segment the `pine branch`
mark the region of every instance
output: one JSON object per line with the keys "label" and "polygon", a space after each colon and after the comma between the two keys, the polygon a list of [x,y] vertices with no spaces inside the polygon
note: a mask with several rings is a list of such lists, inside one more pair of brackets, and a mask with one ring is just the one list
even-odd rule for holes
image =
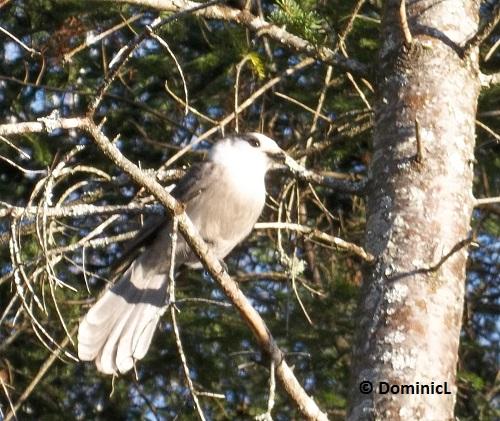
{"label": "pine branch", "polygon": [[[340,68],[358,75],[365,76],[369,75],[369,67],[359,61],[341,56],[329,48],[325,47],[317,47],[312,43],[296,35],[291,34],[286,30],[246,11],[222,5],[214,5],[194,13],[192,13],[196,16],[212,19],[235,22],[244,26],[258,36],[265,35],[277,42],[278,42],[295,51],[300,52],[323,62]],[[179,12],[186,9],[190,9],[200,4],[187,0],[103,0],[118,3],[126,3],[150,7],[158,10],[172,12]]]}

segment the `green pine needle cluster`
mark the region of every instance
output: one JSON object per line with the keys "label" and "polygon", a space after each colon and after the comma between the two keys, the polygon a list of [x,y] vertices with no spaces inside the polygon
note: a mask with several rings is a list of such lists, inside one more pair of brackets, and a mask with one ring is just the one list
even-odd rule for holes
{"label": "green pine needle cluster", "polygon": [[270,16],[270,20],[277,25],[281,26],[285,26],[288,31],[301,37],[317,46],[324,36],[324,21],[317,12],[306,8],[294,0],[277,0],[276,3],[278,8],[273,11]]}

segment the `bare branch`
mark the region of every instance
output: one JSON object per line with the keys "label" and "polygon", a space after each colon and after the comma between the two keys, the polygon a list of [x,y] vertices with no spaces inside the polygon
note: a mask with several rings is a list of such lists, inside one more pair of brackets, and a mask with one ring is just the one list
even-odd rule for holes
{"label": "bare branch", "polygon": [[186,380],[187,385],[193,399],[198,416],[201,421],[205,421],[206,419],[200,404],[190,375],[189,368],[184,350],[176,317],[177,308],[175,302],[175,261],[177,245],[178,229],[178,221],[176,215],[173,218],[171,237],[170,260],[168,278],[169,282],[168,286],[169,292],[169,296],[168,303],[170,307],[170,314],[172,322],[175,340],[181,362]]}
{"label": "bare branch", "polygon": [[145,13],[140,13],[116,25],[109,29],[104,31],[97,35],[87,36],[84,42],[76,47],[72,50],[64,54],[64,61],[67,62],[71,61],[72,57],[79,52],[103,39],[122,28],[129,25],[135,21],[143,17]]}
{"label": "bare branch", "polygon": [[500,37],[493,45],[487,53],[484,58],[485,61],[488,61],[494,53],[496,50],[500,45]]}
{"label": "bare branch", "polygon": [[367,252],[361,247],[341,239],[322,232],[314,228],[298,224],[277,222],[272,222],[270,223],[258,223],[255,225],[255,229],[286,229],[302,233],[310,236],[316,239],[344,249],[353,252],[367,262],[374,262],[374,256]]}
{"label": "bare branch", "polygon": [[274,92],[274,96],[275,95],[288,101],[299,106],[300,107],[311,113],[316,115],[328,123],[333,125],[334,121],[330,118],[320,112],[318,112],[308,106],[297,100],[289,96],[279,92]]}
{"label": "bare branch", "polygon": [[174,53],[166,41],[162,38],[153,32],[153,29],[148,25],[146,29],[150,36],[163,46],[167,51],[173,60],[180,75],[183,85],[185,100],[185,115],[187,115],[189,111],[189,100],[187,83],[181,66]]}
{"label": "bare branch", "polygon": [[492,129],[485,124],[480,121],[476,119],[476,123],[477,125],[488,133],[495,138],[497,142],[500,142],[500,135],[497,133]]}
{"label": "bare branch", "polygon": [[[43,132],[50,133],[54,130],[59,129],[73,129],[81,127],[82,123],[82,118],[59,118],[55,117],[51,118],[39,119],[35,122],[27,122],[4,124],[0,125],[0,135],[4,136],[11,135],[16,135],[28,133],[41,133]],[[48,120],[52,123],[47,124]]]}
{"label": "bare branch", "polygon": [[367,182],[365,180],[361,181],[340,180],[329,176],[324,176],[307,169],[289,156],[287,156],[285,164],[292,173],[298,178],[305,181],[331,188],[335,190],[347,193],[351,193],[359,195],[363,195],[366,187]]}
{"label": "bare branch", "polygon": [[[120,213],[135,214],[151,213],[156,214],[161,213],[163,208],[156,205],[146,205],[135,202],[124,205],[110,205],[100,206],[83,204],[79,204],[71,206],[53,207],[47,208],[45,212],[46,216],[51,218],[72,217],[81,217],[93,215],[118,214]],[[25,207],[13,206],[0,201],[0,207],[5,206],[7,209],[0,209],[0,218],[9,216],[16,217],[32,218],[39,215],[40,209],[36,206]]]}
{"label": "bare branch", "polygon": [[434,272],[438,270],[450,257],[459,251],[463,248],[467,246],[473,241],[472,237],[466,238],[456,243],[446,254],[442,256],[438,262],[425,267],[420,268],[415,271],[415,273],[421,273]]}
{"label": "bare branch", "polygon": [[[314,63],[314,60],[310,58],[306,58],[295,65],[287,69],[279,75],[274,77],[265,83],[253,93],[244,101],[238,106],[238,111],[240,112],[252,105],[257,98],[261,96],[275,85],[281,81],[284,77],[288,77],[303,69],[308,67]],[[201,135],[197,137],[196,141],[186,146],[166,161],[162,168],[168,167],[186,153],[191,150],[194,146],[230,123],[236,116],[234,111],[218,122],[218,126],[215,126],[205,132]]]}
{"label": "bare branch", "polygon": [[358,13],[361,8],[366,0],[358,0],[353,9],[350,15],[349,19],[342,30],[339,35],[338,43],[334,49],[335,54],[340,47],[340,46],[344,44],[347,37],[352,30],[356,17],[358,17]]}
{"label": "bare branch", "polygon": [[409,47],[412,43],[412,35],[409,28],[408,24],[406,11],[405,0],[399,0],[401,1],[400,5],[399,14],[399,22],[400,26],[406,46]]}
{"label": "bare branch", "polygon": [[483,25],[471,39],[467,41],[463,49],[462,53],[464,57],[468,56],[474,48],[479,47],[488,37],[492,33],[496,26],[500,21],[500,3],[497,3],[495,7],[492,12],[490,19]]}
{"label": "bare branch", "polygon": [[500,72],[498,73],[488,74],[480,73],[480,77],[481,85],[484,87],[489,87],[498,84],[500,84]]}
{"label": "bare branch", "polygon": [[36,55],[41,56],[40,52],[36,51],[35,49],[31,48],[28,46],[17,37],[2,27],[0,27],[0,31],[12,39],[19,45],[24,49],[34,55]]}
{"label": "bare branch", "polygon": [[500,196],[496,196],[498,197],[480,198],[475,200],[475,207],[481,207],[487,205],[493,204],[500,203]]}

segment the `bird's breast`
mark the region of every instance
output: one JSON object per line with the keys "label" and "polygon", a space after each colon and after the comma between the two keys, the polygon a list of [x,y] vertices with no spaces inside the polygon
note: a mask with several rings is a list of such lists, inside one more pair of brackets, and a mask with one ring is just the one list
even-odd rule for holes
{"label": "bird's breast", "polygon": [[256,177],[241,171],[223,171],[222,176],[214,183],[210,185],[195,199],[189,203],[186,211],[204,239],[211,243],[214,252],[220,258],[224,257],[240,242],[249,234],[262,211],[265,201],[265,190],[264,177]]}

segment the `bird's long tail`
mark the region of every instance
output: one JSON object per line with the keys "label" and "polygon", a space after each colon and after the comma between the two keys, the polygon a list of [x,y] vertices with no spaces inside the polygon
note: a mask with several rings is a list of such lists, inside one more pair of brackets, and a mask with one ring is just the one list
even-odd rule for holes
{"label": "bird's long tail", "polygon": [[147,258],[144,254],[137,259],[132,264],[117,283],[105,293],[91,309],[80,323],[78,335],[78,354],[80,359],[89,361],[94,360],[99,371],[108,374],[113,374],[118,371],[123,373],[131,369],[134,365],[134,361],[144,357],[149,347],[159,319],[166,305],[166,290],[167,276],[165,272],[159,273],[154,271],[155,265],[146,263]]}

